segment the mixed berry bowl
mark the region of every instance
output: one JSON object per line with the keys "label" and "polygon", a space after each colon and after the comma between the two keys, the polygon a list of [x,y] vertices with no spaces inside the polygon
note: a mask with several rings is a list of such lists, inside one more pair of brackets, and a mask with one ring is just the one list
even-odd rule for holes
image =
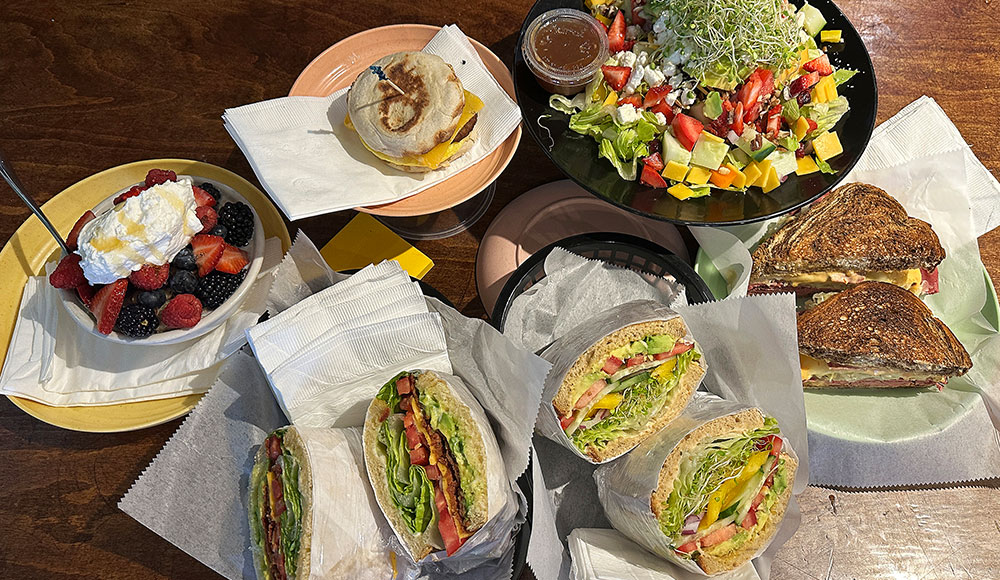
{"label": "mixed berry bowl", "polygon": [[138,345],[161,345],[179,343],[202,336],[225,322],[240,306],[261,269],[264,250],[263,225],[251,206],[239,193],[224,184],[154,168],[143,183],[133,184],[114,193],[81,217],[65,240],[73,253],[62,257],[49,276],[50,285],[60,289],[63,307],[80,327],[108,341]]}

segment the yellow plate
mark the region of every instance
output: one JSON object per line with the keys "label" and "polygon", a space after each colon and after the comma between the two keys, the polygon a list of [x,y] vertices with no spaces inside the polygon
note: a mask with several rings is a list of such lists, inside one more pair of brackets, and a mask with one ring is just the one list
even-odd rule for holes
{"label": "yellow plate", "polygon": [[[109,193],[143,180],[150,169],[161,168],[222,183],[236,190],[252,204],[263,225],[266,237],[279,237],[284,251],[292,245],[288,232],[278,211],[266,196],[247,180],[223,168],[197,161],[178,159],[159,159],[134,162],[109,169],[86,178],[62,191],[42,206],[43,211],[58,230],[67,234],[80,216],[104,199]],[[95,406],[55,407],[8,395],[11,401],[27,413],[47,423],[67,429],[90,432],[115,432],[135,430],[157,425],[181,416],[192,410],[203,395],[198,394],[151,401]],[[56,251],[57,245],[36,217],[32,216],[15,231],[0,253],[0,313],[0,365],[5,357],[13,332],[24,287],[29,276],[40,275],[48,258]]]}

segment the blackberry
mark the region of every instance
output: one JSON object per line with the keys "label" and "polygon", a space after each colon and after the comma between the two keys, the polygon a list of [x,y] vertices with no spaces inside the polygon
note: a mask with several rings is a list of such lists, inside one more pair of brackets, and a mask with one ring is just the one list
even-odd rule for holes
{"label": "blackberry", "polygon": [[211,309],[219,308],[235,291],[242,282],[245,276],[245,271],[238,274],[230,274],[217,271],[213,271],[204,277],[199,281],[197,289],[194,293],[202,302],[205,307]]}
{"label": "blackberry", "polygon": [[172,290],[179,294],[194,292],[198,287],[199,283],[197,275],[191,271],[178,269],[172,272],[169,280],[169,284]]}
{"label": "blackberry", "polygon": [[136,300],[138,304],[155,309],[163,305],[166,301],[166,294],[163,289],[158,289],[156,290],[139,292],[136,296]]}
{"label": "blackberry", "polygon": [[209,182],[204,182],[196,186],[209,194],[217,201],[221,198],[221,193],[215,185]]}
{"label": "blackberry", "polygon": [[123,307],[116,321],[116,326],[119,331],[128,336],[135,338],[144,338],[149,336],[154,333],[159,324],[155,309],[141,304],[128,304]]}
{"label": "blackberry", "polygon": [[218,236],[224,238],[227,236],[228,231],[224,225],[218,224],[210,230],[207,234]]}
{"label": "blackberry", "polygon": [[227,231],[225,242],[238,247],[246,246],[252,238],[254,230],[254,214],[247,204],[240,202],[228,202],[218,212],[218,223],[224,226]]}
{"label": "blackberry", "polygon": [[176,269],[193,271],[198,269],[198,266],[194,257],[193,250],[190,245],[182,249],[173,259],[172,264]]}

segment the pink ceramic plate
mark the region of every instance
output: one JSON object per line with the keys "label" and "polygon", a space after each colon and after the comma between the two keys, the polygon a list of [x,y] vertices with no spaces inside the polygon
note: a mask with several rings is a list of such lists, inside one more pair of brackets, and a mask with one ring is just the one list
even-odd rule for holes
{"label": "pink ceramic plate", "polygon": [[[313,60],[301,73],[290,90],[289,96],[326,96],[350,85],[361,72],[381,57],[397,52],[421,50],[441,28],[435,26],[414,24],[399,24],[371,29],[351,36],[330,47]],[[495,150],[481,161],[444,181],[408,198],[382,205],[356,208],[360,211],[382,216],[403,217],[423,215],[448,209],[469,199],[484,189],[498,177],[513,156],[522,135],[519,127]],[[470,39],[488,70],[509,95],[514,99],[514,84],[509,71],[496,55],[476,40]]]}
{"label": "pink ceramic plate", "polygon": [[487,312],[492,312],[496,300],[506,281],[516,268],[534,253],[553,242],[579,234],[603,232],[624,233],[650,240],[673,252],[683,260],[689,261],[688,251],[676,227],[670,224],[638,216],[615,207],[593,196],[571,181],[562,180],[540,186],[521,195],[506,206],[491,223],[480,245],[477,257],[476,277],[479,294]]}

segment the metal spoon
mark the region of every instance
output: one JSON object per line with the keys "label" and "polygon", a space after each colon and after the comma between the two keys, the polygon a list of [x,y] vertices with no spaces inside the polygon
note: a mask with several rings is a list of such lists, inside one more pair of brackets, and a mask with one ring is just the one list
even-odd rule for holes
{"label": "metal spoon", "polygon": [[68,255],[70,252],[61,236],[53,225],[44,214],[39,206],[33,200],[20,182],[2,151],[0,151],[0,174],[20,198],[31,210],[55,239],[61,248],[64,255]]}

